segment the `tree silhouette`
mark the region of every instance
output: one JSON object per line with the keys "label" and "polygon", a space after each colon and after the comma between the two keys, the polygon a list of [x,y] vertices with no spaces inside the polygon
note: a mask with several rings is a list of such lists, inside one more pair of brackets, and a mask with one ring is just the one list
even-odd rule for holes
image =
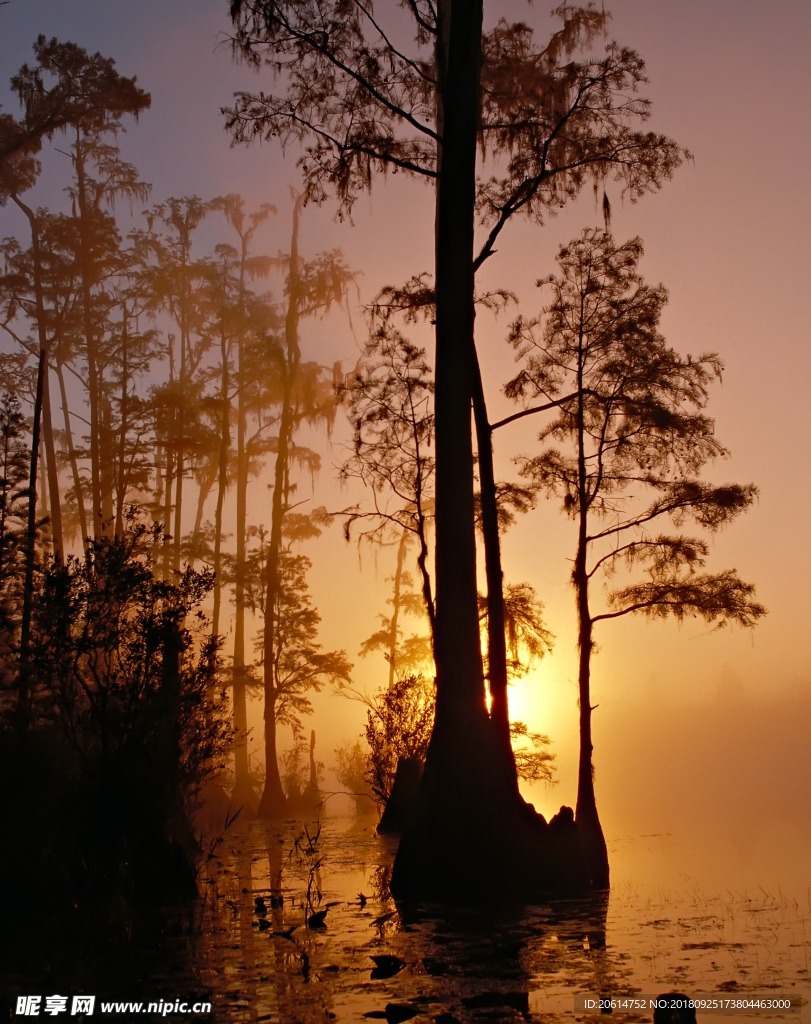
{"label": "tree silhouette", "polygon": [[44,139],[79,123],[88,124],[97,123],[129,113],[138,113],[150,106],[150,97],[137,86],[135,78],[125,78],[116,73],[114,61],[99,54],[91,55],[73,43],[63,43],[40,34],[34,46],[36,66],[24,65],[11,81],[11,87],[23,106],[23,118],[19,121],[6,114],[0,114],[0,193],[2,189],[2,178],[9,164],[38,152]]}
{"label": "tree silhouette", "polygon": [[[436,326],[436,609],[437,715],[423,783],[418,824],[399,846],[393,881],[397,892],[437,890],[465,898],[478,889],[484,865],[499,885],[520,884],[537,892],[585,884],[569,856],[551,855],[542,822],[530,821],[520,796],[502,710],[492,724],[486,710],[477,603],[471,405],[476,404],[480,466],[487,463],[490,445],[474,343],[474,272],[492,253],[505,224],[519,212],[541,221],[547,210],[577,193],[588,178],[619,177],[633,196],[659,186],[684,156],[671,141],[632,127],[648,113],[636,90],[644,80],[644,64],[635,52],[611,44],[602,58],[571,59],[578,42],[589,40],[605,23],[605,16],[591,8],[562,8],[563,26],[545,48],[536,47],[526,26],[500,24],[483,36],[482,1],[452,5],[411,0],[406,6],[415,46],[406,54],[369,6],[361,2],[231,0],[237,47],[250,63],[267,66],[284,84],[284,94],[239,94],[228,123],[237,140],[274,136],[301,144],[300,165],[309,197],[321,199],[334,192],[344,213],[376,173],[393,167],[436,183],[435,254]],[[492,653],[489,673],[506,699],[506,653]],[[502,586],[491,533],[488,575],[491,589]],[[478,854],[460,869],[457,852],[460,832]],[[477,148],[494,158],[489,176],[477,179]],[[473,242],[476,211],[483,217],[488,234],[477,253]],[[503,635],[496,600],[489,619],[495,636]],[[490,487],[488,516],[492,517],[494,498]]]}
{"label": "tree silhouette", "polygon": [[[121,199],[145,201],[150,187],[140,180],[134,166],[121,160],[118,148],[107,141],[107,137],[121,129],[120,113],[111,111],[91,122],[76,124],[71,152],[74,174],[70,188],[76,231],[76,276],[78,284],[78,305],[86,369],[89,416],[90,499],[94,538],[104,536],[114,528],[114,479],[115,457],[109,413],[110,407],[105,374],[109,364],[104,317],[109,305],[104,283],[111,263],[117,263],[120,239],[114,220],[105,209]],[[132,109],[123,112],[137,114],[143,105],[139,96]]]}
{"label": "tree silhouette", "polygon": [[[136,116],[150,105],[150,97],[131,80],[116,73],[114,61],[97,54],[91,56],[77,45],[39,36],[34,46],[36,65],[24,65],[10,83],[24,110],[22,121],[0,114],[0,205],[8,195],[29,221],[32,243],[32,316],[37,328],[40,371],[35,407],[34,437],[38,439],[43,418],[51,512],[53,518],[52,537],[56,552],[62,553],[61,503],[58,485],[49,388],[48,364],[50,340],[45,321],[41,219],[19,196],[34,183],[40,166],[34,155],[39,151],[43,139],[70,128],[76,134],[72,155],[77,180],[72,195],[76,206],[79,244],[76,262],[82,284],[82,301],[86,334],[89,385],[95,376],[95,347],[89,310],[91,246],[88,233],[91,208],[97,212],[100,200],[126,188],[109,154],[97,162],[107,182],[98,182],[95,200],[89,200],[85,175],[85,146],[96,147],[104,134],[120,127],[120,118],[127,113]],[[95,442],[99,442],[98,390],[91,385],[91,433]],[[38,451],[32,451],[32,517],[36,506],[36,464]],[[94,500],[100,500],[100,479],[94,466]],[[128,183],[132,195],[134,178]]]}
{"label": "tree silhouette", "polygon": [[[666,290],[645,284],[637,269],[643,246],[638,237],[620,245],[606,231],[588,230],[558,252],[559,274],[539,282],[552,288],[543,323],[516,321],[510,339],[523,356],[524,368],[506,388],[508,395],[533,403],[526,412],[552,411],[553,417],[541,432],[542,454],[524,460],[524,471],[536,487],[562,498],[563,508],[577,523],[577,543],[572,574],[578,612],[580,747],[576,816],[585,844],[594,884],[607,887],[609,874],[606,848],[597,810],[593,780],[591,678],[594,627],[598,622],[633,613],[681,619],[693,614],[720,625],[731,622],[750,627],[766,612],[753,598],[754,587],[740,580],[733,569],[718,573],[701,573],[708,553],[706,541],[680,533],[652,533],[662,523],[676,528],[689,521],[712,531],[721,528],[750,506],[757,492],[753,485],[708,485],[696,476],[710,461],[728,454],[715,437],[713,421],[704,414],[710,384],[721,375],[721,362],[715,354],[684,358],[667,345],[658,328]],[[613,579],[623,566],[642,579],[608,590],[606,611],[592,611],[595,581]]]}
{"label": "tree silhouette", "polygon": [[[428,521],[432,518],[434,462],[432,453],[434,422],[432,403],[434,387],[423,350],[410,343],[385,316],[375,329],[355,370],[346,377],[338,390],[354,430],[353,454],[341,465],[341,480],[357,479],[370,491],[373,506],[370,510],[357,506],[344,511],[346,539],[360,525],[363,540],[379,543],[393,535],[399,548],[394,582],[395,602],[393,606],[391,656],[396,637],[400,590],[408,537],[416,540],[423,608],[428,618],[433,645],[435,612],[428,558]],[[390,672],[394,674],[394,661],[390,659]]]}
{"label": "tree silhouette", "polygon": [[427,669],[433,661],[430,621],[428,634],[412,633],[405,637],[402,624],[404,616],[410,616],[422,621],[426,619],[424,596],[415,590],[413,576],[405,567],[405,559],[411,534],[403,528],[398,543],[394,576],[386,578],[392,583],[391,597],[386,599],[391,608],[391,615],[378,614],[380,627],[363,641],[359,655],[364,657],[381,650],[388,665],[388,685],[391,690],[397,680]]}
{"label": "tree silhouette", "polygon": [[206,328],[204,311],[196,297],[196,291],[204,281],[206,268],[192,253],[194,233],[211,210],[211,204],[197,196],[173,197],[155,206],[148,218],[149,235],[147,240],[154,254],[150,283],[154,303],[171,317],[176,330],[168,332],[166,339],[168,379],[155,394],[157,427],[160,432],[163,461],[163,478],[158,480],[158,500],[163,506],[164,542],[166,546],[165,573],[179,568],[181,557],[184,483],[194,455],[199,452],[199,404],[202,399],[201,365],[212,340]]}
{"label": "tree silhouette", "polygon": [[[399,761],[411,760],[423,764],[426,757],[434,721],[435,705],[433,688],[422,674],[405,674],[399,677],[392,686],[380,690],[373,698],[364,698],[367,714],[364,732],[367,743],[365,778],[379,805],[386,806],[391,796]],[[552,781],[554,756],[548,752],[549,738],[539,733],[531,733],[525,723],[515,722],[510,726],[518,776],[525,781]]]}
{"label": "tree silhouette", "polygon": [[[4,245],[8,273],[5,280],[8,297],[7,315],[1,327],[29,357],[45,356],[57,379],[63,426],[61,432],[55,425],[50,396],[50,373],[43,377],[42,425],[45,445],[51,511],[53,518],[53,543],[56,551],[77,532],[85,545],[90,536],[85,505],[86,479],[81,462],[87,453],[76,437],[76,423],[85,421],[80,410],[69,404],[70,378],[75,377],[86,387],[87,374],[83,362],[82,324],[78,299],[78,258],[79,244],[76,218],[40,209],[34,212],[14,195],[13,200],[26,214],[30,225],[31,245],[26,251],[16,239],[6,239]],[[72,483],[72,489],[60,490],[59,471],[63,464],[67,465]],[[114,257],[118,266],[117,254],[109,247],[107,256]],[[36,341],[29,335],[33,325]]]}
{"label": "tree silhouette", "polygon": [[[264,603],[268,597],[266,568],[269,556],[265,539],[246,560],[246,598],[250,608],[260,612],[265,623],[271,618],[274,630],[271,663],[263,662],[262,688],[264,703],[265,784],[259,811],[267,816],[278,816],[286,809],[286,800],[279,768],[278,727],[285,724],[297,733],[301,732],[303,718],[312,712],[310,693],[321,689],[324,683],[343,684],[348,682],[351,667],[343,651],[322,651],[318,638],[320,616],[311,601],[306,577],[311,564],[307,557],[291,550],[296,535],[318,533],[317,529],[289,515],[285,528],[286,535],[277,560],[278,585],[270,595],[276,604],[270,617]],[[256,646],[261,658],[268,658],[264,627],[260,630]]]}
{"label": "tree silhouette", "polygon": [[[12,280],[6,282],[10,292],[8,318],[3,327],[12,334],[9,324],[14,317],[15,307],[24,306],[25,300],[21,293],[28,291],[32,301],[27,312],[36,325],[39,354],[38,360],[43,366],[41,388],[42,424],[47,465],[48,494],[50,503],[51,539],[54,550],[61,558],[64,552],[61,507],[61,497],[59,488],[49,386],[49,354],[51,342],[48,330],[45,295],[45,277],[42,238],[43,219],[17,195],[13,189],[9,189],[11,200],[23,213],[28,221],[31,236],[30,263],[28,267],[21,266],[25,258],[18,252],[9,253],[14,270]],[[23,347],[27,347],[23,339],[17,338]]]}
{"label": "tree silhouette", "polygon": [[[250,281],[266,276],[279,261],[250,251],[257,231],[275,210],[266,204],[247,214],[241,196],[232,194],[215,198],[210,207],[223,215],[238,244],[218,244],[216,263],[211,263],[206,274],[210,313],[210,327],[218,341],[219,365],[216,374],[217,391],[203,406],[213,425],[217,443],[198,464],[198,509],[193,538],[200,537],[205,499],[216,482],[216,496],[211,563],[220,581],[215,587],[214,623],[219,622],[222,585],[229,581],[233,586],[235,613],[232,675],[234,724],[236,729],[234,802],[254,809],[256,803],[250,778],[247,743],[247,688],[252,678],[246,659],[246,588],[249,479],[260,471],[265,456],[273,452],[282,396],[279,312],[269,297],[258,296],[250,289]],[[232,557],[222,550],[222,529],[225,489],[233,483],[235,490],[235,553]]]}
{"label": "tree silhouette", "polygon": [[[65,778],[60,791],[68,793],[69,805],[51,808],[57,833],[70,838],[61,851],[61,871],[71,899],[79,903],[109,898],[118,911],[131,900],[152,901],[191,883],[194,842],[189,818],[196,794],[207,778],[221,770],[230,743],[226,695],[218,685],[217,642],[199,608],[211,585],[210,575],[186,567],[171,583],[155,578],[153,554],[156,527],[148,528],[129,514],[124,534],[92,540],[81,557],[51,561],[43,575],[34,622],[40,730],[50,728],[51,745],[46,771],[58,770]],[[53,726],[68,744],[55,741]]]}
{"label": "tree silhouette", "polygon": [[264,602],[263,676],[265,697],[264,720],[265,725],[266,781],[258,811],[265,816],[275,816],[284,808],[284,796],[278,776],[275,737],[276,682],[273,675],[277,661],[280,623],[276,616],[281,603],[284,521],[289,512],[292,487],[290,471],[296,461],[317,465],[310,452],[295,448],[294,431],[303,422],[325,422],[330,426],[335,414],[334,378],[325,378],[319,365],[303,363],[299,333],[302,319],[328,309],[334,303],[342,301],[351,276],[336,253],[329,253],[310,261],[301,260],[298,248],[299,220],[304,198],[297,196],[294,203],[290,253],[287,259],[286,302],[282,351],[276,368],[282,384],[282,398],[279,416],[270,527],[266,552],[266,590]]}
{"label": "tree silhouette", "polygon": [[236,547],[234,565],[234,606],[233,689],[235,725],[240,737],[235,748],[235,799],[253,803],[249,769],[246,734],[247,730],[247,686],[250,678],[246,660],[245,615],[247,606],[246,583],[248,542],[247,537],[247,503],[249,479],[259,471],[263,458],[272,448],[272,432],[278,409],[280,381],[266,370],[273,361],[269,354],[278,344],[271,331],[275,324],[275,315],[265,304],[250,303],[248,314],[253,331],[240,337],[237,351],[236,466]]}

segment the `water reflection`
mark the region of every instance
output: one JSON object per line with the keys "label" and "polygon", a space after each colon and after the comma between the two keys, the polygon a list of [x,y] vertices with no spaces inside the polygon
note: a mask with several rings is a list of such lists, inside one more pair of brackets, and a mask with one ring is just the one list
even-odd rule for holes
{"label": "water reflection", "polygon": [[[704,877],[686,873],[679,843],[662,835],[617,843],[611,851],[615,882],[610,895],[540,907],[481,906],[466,910],[435,905],[396,906],[387,891],[395,844],[376,835],[370,820],[331,818],[325,822],[241,823],[226,834],[208,861],[200,879],[201,898],[197,916],[169,916],[126,962],[105,955],[103,937],[84,945],[62,936],[58,951],[44,944],[10,979],[13,993],[96,991],[101,998],[154,1000],[211,994],[214,1022],[301,1024],[329,1021],[402,1020],[440,1024],[598,1019],[575,1009],[575,997],[653,996],[670,990],[691,994],[787,993],[797,999],[808,999],[811,950],[811,892],[806,884],[780,883],[766,863],[753,875],[739,875],[732,864],[726,873],[708,862]],[[715,1024],[778,1020],[777,1015],[697,1015]],[[651,1012],[613,1012],[614,1021],[651,1021]],[[811,1020],[808,1005],[782,1018],[797,1023]],[[801,859],[808,847],[786,845]],[[171,1014],[172,1021],[204,1019]]]}
{"label": "water reflection", "polygon": [[[370,823],[328,821],[324,826],[290,822],[279,831],[259,822],[244,826],[226,839],[214,869],[217,898],[200,947],[201,976],[218,995],[219,1019],[237,1021],[281,1020],[306,1024],[319,1019],[357,1020],[368,1014],[389,1018],[471,1021],[526,1019],[548,1012],[571,1012],[573,991],[603,992],[631,988],[630,972],[622,957],[610,953],[606,943],[608,895],[545,907],[525,908],[484,906],[468,911],[432,905],[395,907],[386,888],[395,846],[375,835]],[[277,894],[267,918],[255,914],[255,900]],[[309,927],[314,912],[329,907],[324,929]]]}

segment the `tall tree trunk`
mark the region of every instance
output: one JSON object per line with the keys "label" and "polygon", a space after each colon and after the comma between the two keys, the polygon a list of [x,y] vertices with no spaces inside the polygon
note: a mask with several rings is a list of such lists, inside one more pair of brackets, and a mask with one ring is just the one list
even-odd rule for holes
{"label": "tall tree trunk", "polygon": [[112,404],[105,388],[103,372],[99,372],[99,385],[101,393],[100,412],[100,430],[99,447],[102,519],[106,536],[115,532],[115,527],[117,454],[114,437]]}
{"label": "tall tree trunk", "polygon": [[18,701],[18,724],[23,732],[30,722],[30,666],[31,628],[36,547],[38,455],[40,443],[40,428],[44,383],[47,370],[47,353],[45,349],[40,349],[34,408],[30,461],[27,526],[25,544],[25,557],[22,613],[20,635]]}
{"label": "tall tree trunk", "polygon": [[474,315],[473,243],[476,149],[479,109],[482,0],[461,3],[442,0],[439,6],[440,30],[437,49],[440,85],[439,125],[442,137],[436,212],[436,385],[435,398],[436,492],[435,524],[436,534],[436,711],[414,829],[404,835],[395,861],[393,889],[442,889],[451,868],[453,835],[475,820],[477,810],[492,822],[485,775],[493,748],[486,708],[478,620],[471,408],[474,382],[472,362]]}
{"label": "tall tree trunk", "polygon": [[[41,441],[39,457],[39,480],[38,487],[40,510],[41,515],[43,519],[50,519],[50,510],[48,500],[48,484],[46,468],[47,458],[44,442]],[[53,551],[53,542],[52,538],[48,538],[47,543],[50,550]],[[43,421],[44,419],[44,409],[43,411]]]}
{"label": "tall tree trunk", "polygon": [[80,291],[82,317],[86,349],[88,402],[90,417],[90,428],[89,449],[91,468],[91,520],[93,524],[93,534],[96,539],[101,538],[112,524],[105,524],[102,505],[102,480],[101,475],[102,443],[101,385],[96,334],[92,311],[91,246],[89,236],[89,211],[86,189],[86,168],[81,131],[77,128],[75,149],[76,189],[78,208]]}
{"label": "tall tree trunk", "polygon": [[12,200],[24,214],[28,220],[31,234],[34,277],[35,302],[38,338],[40,351],[45,357],[45,371],[42,383],[42,428],[44,439],[51,521],[51,535],[54,555],[61,560],[64,556],[64,551],[61,506],[53,431],[49,387],[48,358],[50,347],[45,326],[45,312],[43,292],[41,245],[38,225],[34,211],[15,195],[11,195]]}
{"label": "tall tree trunk", "polygon": [[[264,722],[265,726],[266,780],[258,812],[264,816],[274,816],[283,811],[286,802],[278,776],[275,740],[275,702],[268,698],[274,691],[273,671],[276,658],[278,625],[276,617],[276,607],[280,584],[280,559],[282,543],[282,523],[286,508],[289,453],[293,428],[293,393],[301,357],[298,337],[300,292],[298,245],[299,220],[303,201],[299,195],[294,204],[288,279],[288,300],[285,323],[285,356],[283,397],[276,457],[270,533],[266,573],[263,666],[265,694]],[[271,756],[274,760],[275,773],[271,773]]]}
{"label": "tall tree trunk", "polygon": [[403,528],[398,545],[395,572],[393,583],[392,610],[389,626],[389,647],[388,654],[389,672],[388,689],[392,690],[397,677],[397,671],[396,664],[398,648],[398,628],[401,600],[402,580],[404,569],[405,557],[408,541],[408,531]]}
{"label": "tall tree trunk", "polygon": [[591,727],[590,662],[593,649],[593,624],[590,616],[588,594],[588,578],[586,572],[585,545],[581,537],[573,572],[573,579],[577,597],[579,665],[579,718],[580,738],[576,811],[576,819],[593,886],[598,889],[607,888],[609,884],[609,869],[607,849],[597,809],[594,784],[592,731]]}
{"label": "tall tree trunk", "polygon": [[129,427],[129,349],[128,318],[126,306],[123,307],[121,362],[120,425],[116,466],[115,536],[121,538],[124,534],[124,511],[127,487],[126,461],[127,457],[127,434]]}
{"label": "tall tree trunk", "polygon": [[548,825],[522,801],[510,779],[515,771],[512,752],[498,741],[486,709],[478,620],[471,411],[475,393],[473,236],[476,183],[476,151],[479,114],[482,0],[440,0],[437,57],[441,103],[438,120],[441,137],[436,225],[436,640],[437,692],[435,720],[413,827],[404,834],[396,856],[391,886],[397,897],[433,896],[444,899],[479,900],[490,891],[519,893],[522,897],[583,889],[587,885],[576,829],[568,811]]}
{"label": "tall tree trunk", "polygon": [[173,411],[171,419],[165,450],[165,464],[163,478],[163,493],[162,522],[163,548],[162,570],[164,578],[168,579],[171,572],[172,549],[171,540],[173,497],[174,490],[175,440],[175,416]]}
{"label": "tall tree trunk", "polygon": [[246,424],[247,416],[242,346],[242,338],[238,346],[238,373],[239,387],[237,405],[236,527],[236,551],[234,595],[235,607],[233,663],[233,707],[234,725],[237,735],[234,749],[235,765],[234,803],[253,805],[253,794],[249,775],[247,697],[247,673],[245,659],[245,610],[246,606],[245,587],[246,562],[247,495],[249,465],[246,447]]}
{"label": "tall tree trunk", "polygon": [[171,568],[177,573],[180,569],[181,559],[183,486],[185,471],[185,399],[187,378],[186,371],[186,349],[185,330],[181,330],[181,335],[180,400],[176,412],[176,418],[177,428],[175,462],[173,519],[171,548],[172,554]]}
{"label": "tall tree trunk", "polygon": [[59,382],[61,404],[62,408],[68,459],[71,471],[77,508],[77,516],[82,540],[83,550],[87,549],[89,541],[89,530],[87,520],[84,495],[85,491],[80,472],[76,453],[73,441],[72,424],[64,375],[64,363],[57,357],[56,366],[57,378]]}
{"label": "tall tree trunk", "polygon": [[584,378],[585,338],[581,327],[578,357],[577,443],[578,451],[578,545],[572,577],[576,594],[578,622],[579,674],[579,717],[580,739],[578,770],[578,786],[575,817],[579,830],[585,858],[593,887],[599,889],[609,888],[609,869],[607,849],[597,809],[594,786],[593,751],[591,721],[590,666],[593,649],[593,625],[589,603],[589,579],[587,565],[588,541],[588,512],[591,501],[588,485],[585,445],[585,411]]}
{"label": "tall tree trunk", "polygon": [[208,468],[198,476],[197,481],[198,488],[197,503],[190,547],[194,557],[199,548],[206,502],[216,481],[219,471],[218,467]]}
{"label": "tall tree trunk", "polygon": [[53,555],[60,560],[64,560],[64,535],[62,517],[61,496],[59,486],[58,469],[53,429],[52,409],[50,399],[49,375],[47,365],[43,388],[42,426],[45,455],[46,482],[49,499],[49,509]]}
{"label": "tall tree trunk", "polygon": [[439,63],[443,112],[443,134],[437,202],[436,267],[437,308],[436,313],[436,584],[437,732],[459,733],[468,726],[478,727],[485,713],[477,602],[471,407],[473,389],[472,354],[474,321],[473,224],[482,13],[481,0],[454,5],[448,32],[447,64]]}
{"label": "tall tree trunk", "polygon": [[166,426],[166,433],[164,450],[166,459],[163,478],[162,539],[163,547],[162,570],[164,579],[170,578],[172,561],[172,547],[171,538],[175,459],[178,446],[177,404],[173,386],[175,379],[175,338],[170,333],[168,341],[169,371],[169,388],[174,400]]}
{"label": "tall tree trunk", "polygon": [[227,487],[227,476],[230,445],[229,402],[230,379],[228,361],[229,357],[228,342],[223,323],[221,334],[221,357],[220,410],[221,417],[218,456],[217,498],[215,510],[213,568],[215,574],[214,585],[212,622],[212,632],[218,635],[222,594],[221,559],[224,498]]}
{"label": "tall tree trunk", "polygon": [[477,441],[482,528],[487,592],[487,620],[488,680],[491,703],[490,717],[496,743],[503,750],[499,760],[507,772],[508,783],[518,794],[518,780],[511,744],[508,699],[508,685],[503,586],[497,500],[492,443],[492,431],[488,420],[480,368],[474,346],[474,376],[473,407]]}

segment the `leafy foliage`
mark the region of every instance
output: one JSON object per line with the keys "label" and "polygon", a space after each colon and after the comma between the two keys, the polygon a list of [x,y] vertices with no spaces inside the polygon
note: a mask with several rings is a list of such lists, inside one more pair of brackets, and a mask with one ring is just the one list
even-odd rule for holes
{"label": "leafy foliage", "polygon": [[[504,592],[505,634],[508,657],[508,671],[514,677],[524,676],[533,664],[551,650],[554,637],[543,623],[543,609],[532,586],[527,583],[506,584]],[[486,624],[488,607],[486,598],[479,594],[480,619]]]}
{"label": "leafy foliage", "polygon": [[[269,4],[259,0],[233,0],[234,48],[250,65],[267,67],[285,89],[278,93],[238,93],[226,123],[237,141],[273,138],[300,146],[299,164],[309,197],[319,201],[334,192],[342,215],[350,212],[357,194],[370,189],[374,174],[400,171],[431,181],[437,177],[436,151],[443,135],[436,100],[440,85],[435,53],[443,31],[440,8],[431,3],[409,2],[411,45],[404,39],[403,26],[380,16],[360,0],[313,4],[308,0]],[[492,253],[498,235],[511,217],[520,213],[537,221],[579,193],[589,177],[599,182],[615,177],[632,198],[659,187],[687,155],[668,138],[635,127],[649,117],[649,103],[639,92],[646,82],[644,61],[633,50],[611,42],[601,57],[588,53],[605,28],[608,16],[594,8],[565,5],[556,10],[561,25],[545,44],[538,44],[527,24],[500,20],[482,39],[480,143],[490,174],[479,179],[476,206],[489,234],[476,260],[477,267]]]}
{"label": "leafy foliage", "polygon": [[414,345],[389,323],[385,322],[366,344],[363,356],[356,368],[342,383],[339,392],[354,432],[353,452],[340,469],[342,480],[358,479],[370,490],[374,504],[373,511],[348,510],[345,531],[348,538],[354,524],[368,519],[372,521],[371,536],[378,536],[393,525],[423,536],[432,504],[431,485],[434,464],[431,453],[433,434],[432,400],[434,388],[424,350]]}
{"label": "leafy foliage", "polygon": [[518,777],[528,782],[540,782],[551,783],[555,782],[553,763],[556,757],[547,750],[550,743],[549,737],[543,734],[529,731],[528,726],[522,722],[512,722],[510,728],[511,739]]}
{"label": "leafy foliage", "polygon": [[160,533],[131,520],[124,536],[93,541],[84,556],[49,565],[36,615],[37,667],[42,686],[53,695],[57,719],[83,762],[102,773],[131,772],[135,778],[165,769],[188,800],[206,779],[220,771],[230,741],[225,694],[217,689],[219,664],[216,638],[205,634],[206,620],[198,608],[211,586],[211,576],[186,568],[175,582],[155,579],[151,550]]}
{"label": "leafy foliage", "polygon": [[16,191],[28,187],[38,168],[33,158],[44,139],[75,125],[94,126],[127,113],[137,114],[150,106],[150,96],[136,85],[136,80],[122,77],[115,70],[115,62],[98,54],[91,55],[76,45],[40,35],[34,46],[36,65],[24,65],[11,80],[11,87],[23,107],[23,117],[19,121],[6,114],[0,114],[0,201],[13,169],[17,178],[10,189]]}
{"label": "leafy foliage", "polygon": [[398,760],[402,758],[415,758],[424,762],[433,726],[434,714],[434,702],[433,687],[420,675],[398,679],[391,688],[379,692],[376,698],[368,703],[365,733],[369,749],[366,778],[373,794],[383,805],[388,801],[395,776]]}
{"label": "leafy foliage", "polygon": [[366,778],[367,764],[367,753],[360,741],[356,740],[352,742],[347,742],[335,750],[336,764],[336,776],[340,785],[351,794],[356,797],[368,796],[368,787]]}
{"label": "leafy foliage", "polygon": [[[307,576],[311,563],[307,557],[293,552],[288,544],[281,552],[279,562],[280,584],[276,593],[276,641],[269,675],[275,720],[300,731],[303,717],[311,713],[310,692],[319,691],[325,683],[341,685],[350,682],[351,665],[343,651],[323,651],[318,641],[318,634],[321,618],[310,597]],[[265,535],[259,532],[259,543],[248,559],[247,599],[252,610],[263,611],[265,592],[262,583],[266,554]],[[264,638],[261,631],[256,641],[256,650],[261,653],[264,647]]]}
{"label": "leafy foliage", "polygon": [[[376,799],[382,804],[386,804],[390,796],[399,759],[413,758],[424,762],[434,722],[434,687],[421,675],[412,675],[397,680],[392,687],[381,691],[371,700],[367,701],[367,719],[365,732],[368,748],[366,761],[365,778]],[[549,738],[539,733],[530,732],[525,723],[511,723],[510,734],[519,778],[529,781],[553,781],[553,755],[547,750]],[[356,763],[348,758],[347,763]]]}
{"label": "leafy foliage", "polygon": [[[647,286],[636,268],[643,252],[640,238],[618,245],[608,231],[588,230],[558,252],[559,273],[538,283],[551,287],[552,299],[542,321],[515,321],[510,338],[525,365],[507,387],[507,394],[529,403],[523,414],[550,413],[549,421],[540,432],[541,454],[523,460],[523,471],[535,488],[560,498],[565,512],[577,523],[577,539],[572,571],[578,617],[580,740],[576,817],[593,884],[608,884],[608,853],[596,805],[592,751],[591,663],[596,623],[636,612],[658,617],[698,615],[711,622],[752,626],[766,611],[754,598],[754,589],[731,570],[714,574],[702,572],[709,549],[705,541],[679,533],[651,535],[651,526],[662,521],[677,529],[689,520],[714,531],[751,506],[757,492],[753,485],[708,486],[697,478],[704,465],[728,453],[715,438],[713,421],[704,414],[711,383],[720,377],[722,366],[717,354],[681,357],[662,337],[658,325],[667,295],[663,287]],[[592,607],[594,580],[606,583],[608,610],[596,614]],[[610,587],[622,566],[637,577],[627,585]]]}

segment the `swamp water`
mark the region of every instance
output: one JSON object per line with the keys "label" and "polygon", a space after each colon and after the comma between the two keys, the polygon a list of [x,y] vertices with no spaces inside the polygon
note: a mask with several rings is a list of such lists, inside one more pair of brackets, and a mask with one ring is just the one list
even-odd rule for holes
{"label": "swamp water", "polygon": [[[790,998],[794,1008],[787,1012],[698,1010],[699,1022],[786,1021],[811,1024],[811,902],[809,836],[763,829],[735,839],[729,833],[711,845],[712,828],[686,839],[670,834],[634,836],[609,842],[613,890],[605,897],[544,907],[460,910],[427,904],[400,916],[386,889],[396,845],[374,834],[374,819],[331,817],[319,822],[245,823],[235,825],[212,850],[200,878],[201,900],[195,914],[164,915],[152,941],[138,943],[138,954],[123,964],[104,939],[54,938],[45,920],[35,924],[44,942],[0,971],[12,1021],[28,1019],[13,1012],[20,994],[40,994],[38,1019],[79,1021],[82,1015],[47,1016],[44,999],[51,994],[97,993],[96,1012],[87,1020],[302,1024],[413,1020],[417,1024],[470,1024],[600,1020],[599,1002],[587,1008],[585,999],[652,998],[669,991],[719,999]],[[101,1012],[103,1000],[163,1001],[160,1012]],[[651,1007],[614,1003],[611,1019],[623,1022],[652,1021]],[[212,1001],[211,1014],[185,1014],[172,1004],[179,998]]]}
{"label": "swamp water", "polygon": [[[585,999],[654,997],[671,990],[718,1000],[791,999],[792,1011],[739,1008],[733,1015],[717,1008],[698,1011],[698,1021],[811,1021],[811,891],[806,861],[793,838],[764,850],[764,868],[751,841],[736,852],[729,842],[713,854],[706,843],[683,844],[673,835],[642,836],[610,843],[613,888],[607,898],[563,902],[551,907],[459,911],[427,904],[401,918],[386,890],[395,845],[375,835],[373,820],[328,817],[323,823],[290,822],[280,829],[258,822],[243,825],[223,838],[203,877],[203,925],[195,953],[197,980],[211,996],[215,1021],[305,1024],[324,1021],[402,1020],[451,1022],[598,1020],[599,1002],[588,1009]],[[651,1021],[653,1011],[636,1003],[614,1003],[611,1016],[616,1021]],[[790,870],[779,855],[781,848],[794,851]]]}

